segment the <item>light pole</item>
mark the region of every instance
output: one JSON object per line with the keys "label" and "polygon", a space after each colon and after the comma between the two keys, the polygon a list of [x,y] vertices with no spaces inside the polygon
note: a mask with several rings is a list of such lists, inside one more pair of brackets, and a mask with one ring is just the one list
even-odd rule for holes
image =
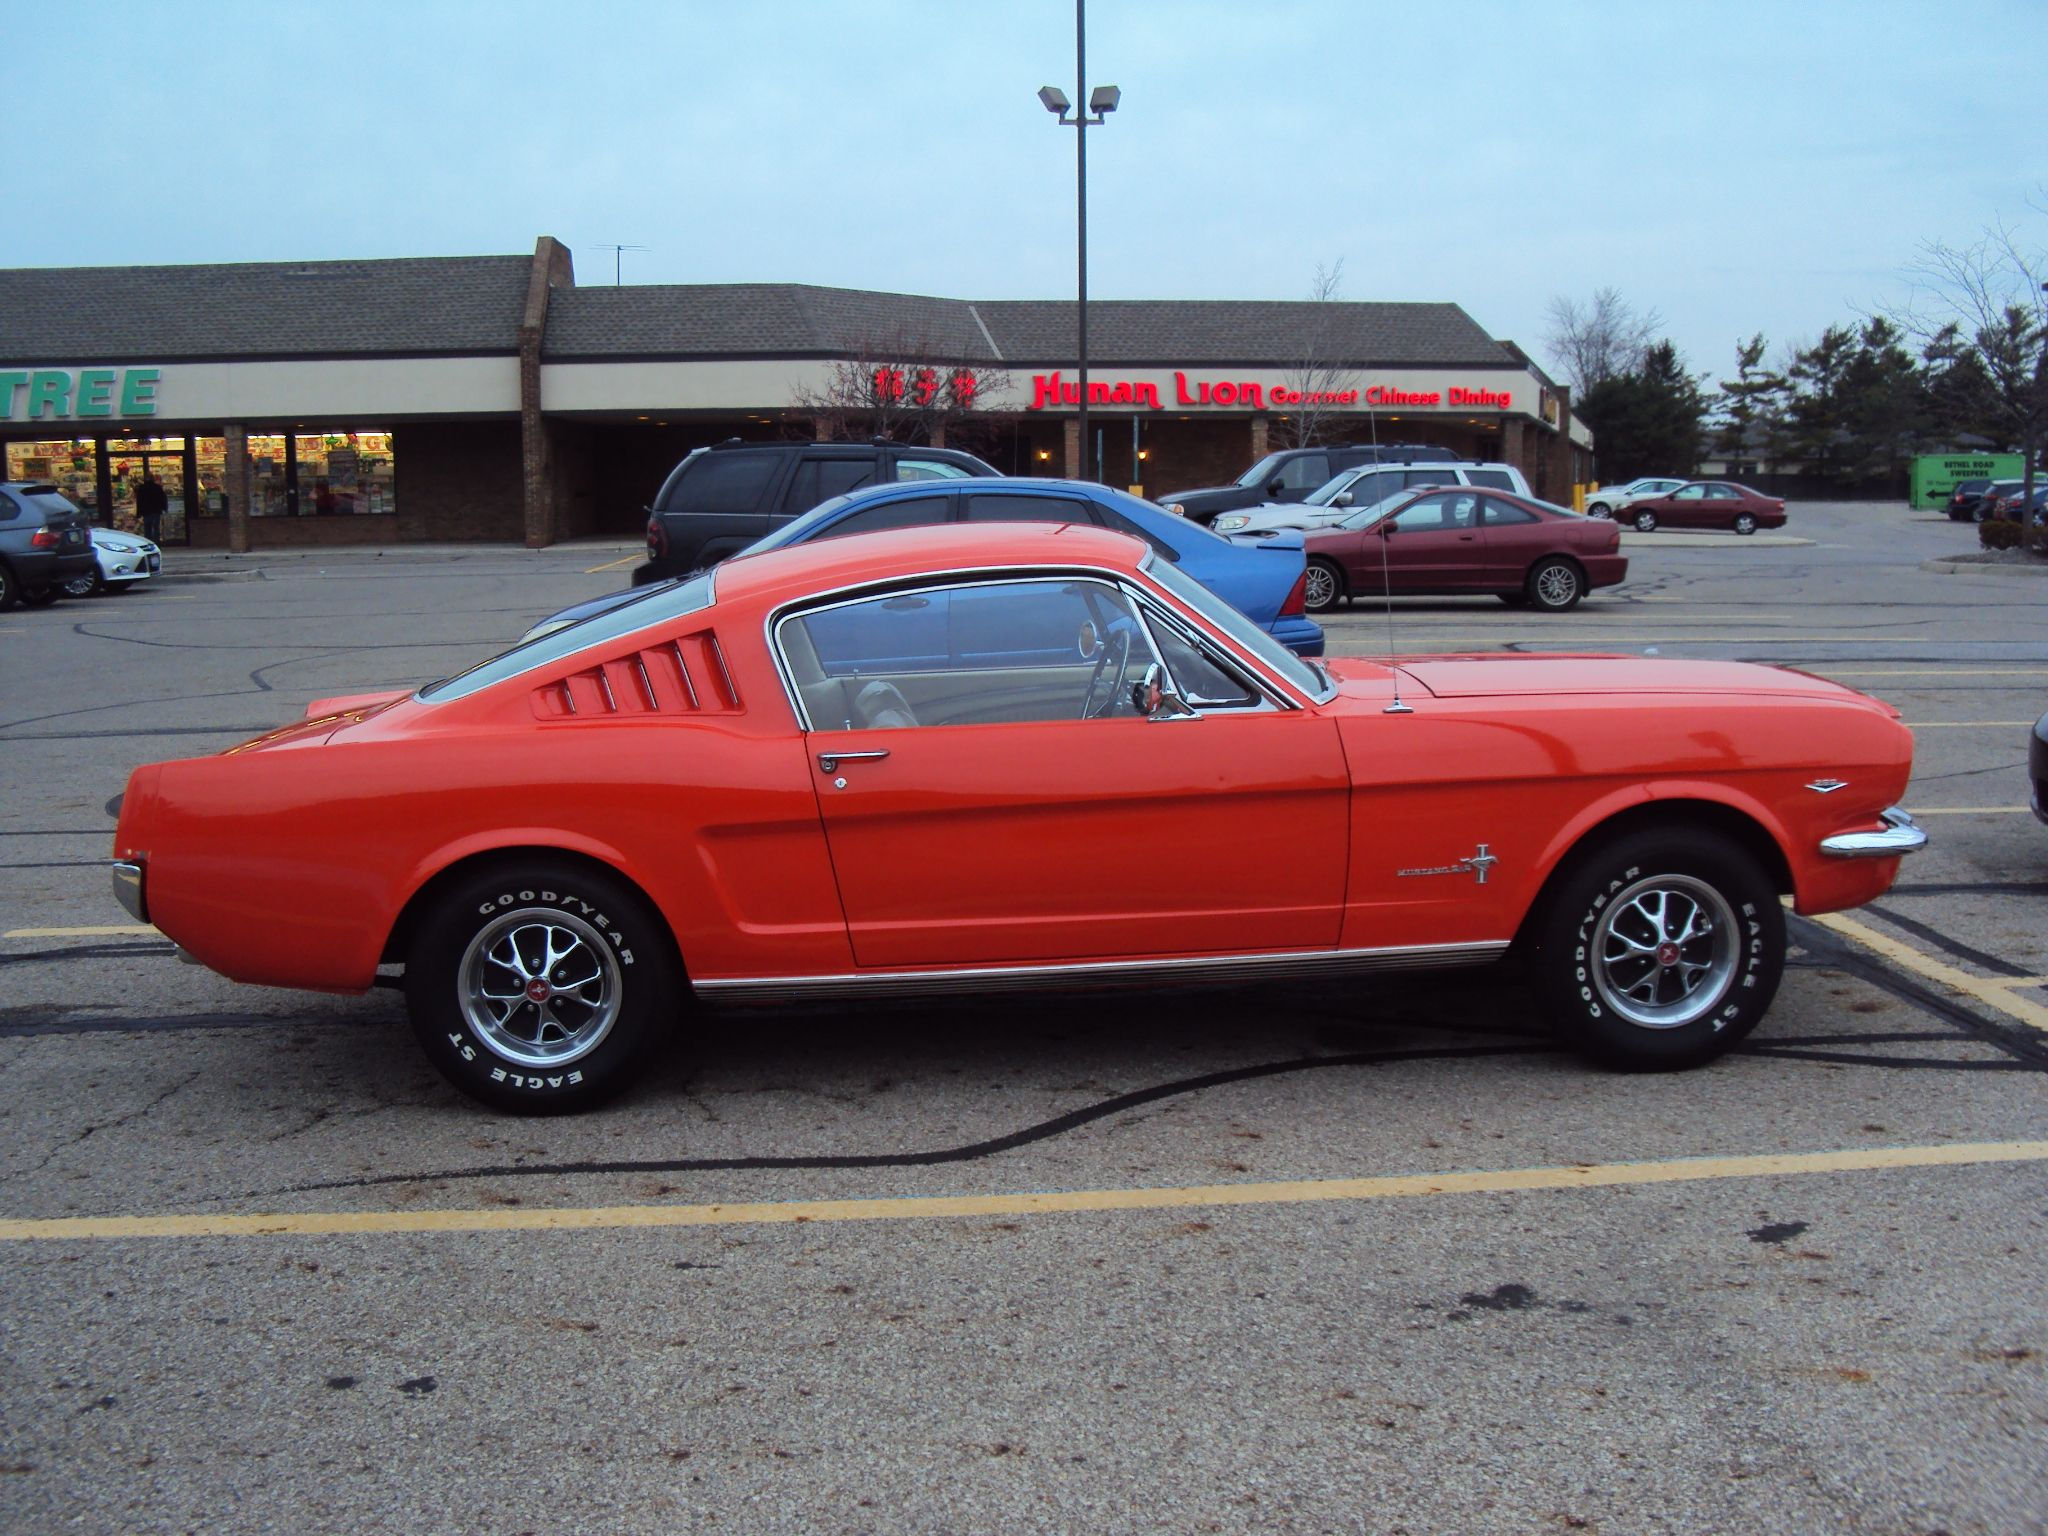
{"label": "light pole", "polygon": [[1085,0],[1076,0],[1077,96],[1086,97],[1087,110],[1075,113],[1065,94],[1055,86],[1042,86],[1037,93],[1046,110],[1056,115],[1061,125],[1077,129],[1077,279],[1078,423],[1080,478],[1090,479],[1088,411],[1086,163],[1086,128],[1103,125],[1107,115],[1117,109],[1121,91],[1114,85],[1098,86],[1090,93],[1086,84],[1085,55]]}

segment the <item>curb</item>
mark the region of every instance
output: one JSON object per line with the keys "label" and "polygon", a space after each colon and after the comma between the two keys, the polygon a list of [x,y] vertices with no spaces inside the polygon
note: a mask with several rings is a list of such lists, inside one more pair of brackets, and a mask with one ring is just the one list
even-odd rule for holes
{"label": "curb", "polygon": [[1942,558],[1923,562],[1920,568],[1927,571],[1946,574],[2009,575],[2027,577],[2048,576],[2048,559],[2025,562],[1990,561],[1955,558]]}

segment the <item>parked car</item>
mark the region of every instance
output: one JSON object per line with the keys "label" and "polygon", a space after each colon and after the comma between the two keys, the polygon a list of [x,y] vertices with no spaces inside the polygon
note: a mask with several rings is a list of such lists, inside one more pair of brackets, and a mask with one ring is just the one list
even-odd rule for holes
{"label": "parked car", "polygon": [[1985,494],[1993,482],[1988,479],[1967,479],[1956,483],[1946,504],[1946,514],[1951,521],[1981,520],[1977,510],[1981,504]]}
{"label": "parked car", "polygon": [[90,531],[95,566],[93,570],[71,578],[63,586],[64,594],[73,597],[87,597],[106,592],[132,590],[134,586],[155,576],[161,570],[161,553],[158,545],[148,539],[117,530],[94,526]]}
{"label": "parked car", "polygon": [[19,602],[35,607],[54,600],[74,578],[94,572],[90,519],[53,484],[38,482],[0,482],[0,612],[14,607]]}
{"label": "parked car", "polygon": [[1990,481],[1972,509],[1972,518],[1979,523],[2004,516],[2003,508],[2007,502],[2018,497],[2024,489],[2025,483],[2022,479]]}
{"label": "parked car", "polygon": [[1355,444],[1276,450],[1257,461],[1230,486],[1183,491],[1168,497],[1165,504],[1190,520],[1208,525],[1220,514],[1266,503],[1302,501],[1342,471],[1363,465],[1461,462],[1464,457],[1435,444]]}
{"label": "parked car", "polygon": [[1684,479],[1667,477],[1641,477],[1621,485],[1596,487],[1586,498],[1586,514],[1594,516],[1611,516],[1634,500],[1669,494],[1687,483]]}
{"label": "parked car", "polygon": [[1359,596],[1488,593],[1549,611],[1570,610],[1593,588],[1615,585],[1625,578],[1628,560],[1619,553],[1620,528],[1611,521],[1591,519],[1531,498],[1469,488],[1426,490],[1363,509],[1341,525],[1305,536],[1308,565],[1304,605],[1318,614]]}
{"label": "parked car", "polygon": [[[335,698],[238,750],[137,768],[122,799],[112,874],[121,904],[199,962],[238,982],[360,993],[398,964],[417,1041],[455,1087],[504,1111],[580,1110],[632,1084],[691,1001],[755,1002],[1376,972],[1527,956],[1533,994],[1567,1040],[1596,1059],[1635,1071],[1700,1066],[1750,1034],[1773,998],[1786,956],[1782,892],[1805,914],[1874,900],[1925,836],[1894,803],[1911,775],[1912,737],[1889,706],[1819,677],[1737,662],[1539,655],[1303,662],[1142,541],[1092,526],[938,526],[804,544],[725,564],[419,689]],[[1059,653],[1020,660],[988,637],[1061,633]]]}
{"label": "parked car", "polygon": [[2029,771],[2031,782],[2031,809],[2038,820],[2048,824],[2048,713],[2035,723],[2029,742]]}
{"label": "parked car", "polygon": [[[1279,533],[1252,540],[1227,540],[1117,489],[1088,482],[1004,477],[997,483],[874,487],[833,499],[763,538],[743,553],[750,555],[805,542],[885,529],[951,522],[1055,522],[1107,527],[1139,537],[1162,556],[1214,591],[1299,655],[1321,656],[1326,642],[1321,628],[1303,611],[1304,557],[1299,533]],[[529,639],[612,609],[629,594],[615,593],[568,608],[538,623],[526,632]]]}
{"label": "parked car", "polygon": [[1639,499],[1629,504],[1619,519],[1646,533],[1661,525],[1701,528],[1727,528],[1746,536],[1760,528],[1781,528],[1787,520],[1783,502],[1730,481],[1690,482],[1665,495]]}
{"label": "parked car", "polygon": [[1258,533],[1287,529],[1309,531],[1341,523],[1354,509],[1381,502],[1406,490],[1435,486],[1470,485],[1490,487],[1528,496],[1531,492],[1519,468],[1501,463],[1478,464],[1465,461],[1394,467],[1367,465],[1344,471],[1301,502],[1270,504],[1217,516],[1209,526],[1219,534]]}
{"label": "parked car", "polygon": [[667,477],[650,507],[647,528],[648,561],[633,573],[635,585],[679,575],[716,563],[824,501],[859,488],[890,483],[994,477],[1000,472],[969,453],[884,441],[861,443],[745,442],[737,438],[691,452]]}

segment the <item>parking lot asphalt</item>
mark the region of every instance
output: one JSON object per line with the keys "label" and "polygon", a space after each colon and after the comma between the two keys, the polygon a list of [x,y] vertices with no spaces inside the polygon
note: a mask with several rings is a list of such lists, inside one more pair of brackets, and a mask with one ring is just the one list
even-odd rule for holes
{"label": "parking lot asphalt", "polygon": [[1610,1076],[1552,1048],[1512,973],[1114,996],[698,1014],[650,1081],[606,1111],[561,1122],[499,1118],[453,1095],[416,1054],[395,992],[341,998],[240,988],[176,960],[107,895],[108,803],[137,762],[214,750],[289,719],[319,695],[424,681],[480,659],[541,614],[624,582],[627,545],[396,551],[226,560],[176,550],[157,589],[0,616],[8,662],[0,731],[12,792],[0,806],[0,1530],[1705,1532],[2011,1533],[2048,1531],[2048,1318],[2039,1283],[2048,1224],[2048,832],[2026,812],[2025,734],[2048,703],[2048,584],[1994,571],[1932,575],[1922,563],[1974,548],[1973,530],[1895,506],[1795,505],[1789,543],[1670,533],[1630,543],[1630,581],[1558,616],[1472,599],[1403,599],[1330,616],[1333,653],[1587,649],[1773,661],[1833,676],[1897,704],[1918,741],[1910,805],[1934,837],[1884,899],[1837,922],[1794,920],[1795,953],[1776,1007],[1745,1047],[1706,1070],[1662,1078]]}

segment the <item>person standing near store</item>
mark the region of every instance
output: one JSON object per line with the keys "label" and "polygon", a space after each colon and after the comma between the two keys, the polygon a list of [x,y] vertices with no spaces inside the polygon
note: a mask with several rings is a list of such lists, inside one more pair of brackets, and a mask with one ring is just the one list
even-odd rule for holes
{"label": "person standing near store", "polygon": [[136,509],[141,522],[144,537],[153,542],[161,542],[162,519],[168,504],[167,494],[149,471],[145,471],[144,477],[136,492]]}

